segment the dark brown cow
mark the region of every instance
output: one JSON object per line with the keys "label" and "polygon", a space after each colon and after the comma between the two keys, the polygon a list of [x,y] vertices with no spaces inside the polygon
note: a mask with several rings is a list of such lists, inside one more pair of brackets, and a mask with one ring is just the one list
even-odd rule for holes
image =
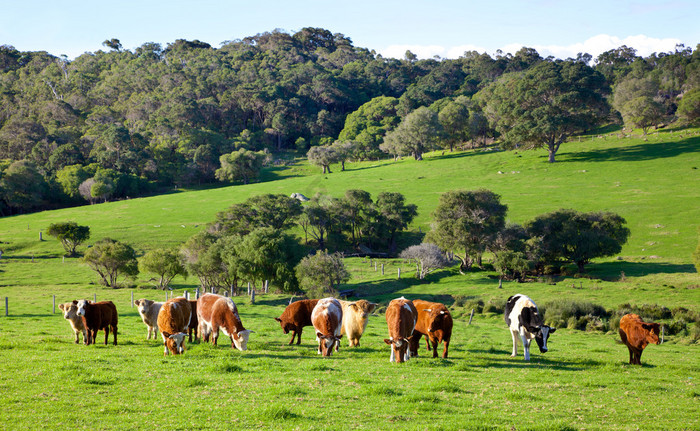
{"label": "dark brown cow", "polygon": [[627,314],[621,318],[620,323],[619,333],[623,343],[628,347],[629,353],[629,364],[641,365],[641,355],[646,346],[650,343],[659,344],[660,324],[652,322],[643,322],[637,314]]}
{"label": "dark brown cow", "polygon": [[197,300],[188,300],[191,308],[191,316],[189,324],[188,331],[189,337],[188,342],[192,342],[193,337],[192,336],[194,332],[194,338],[196,342],[198,335],[198,329],[197,306]]}
{"label": "dark brown cow", "polygon": [[448,348],[451,336],[453,325],[453,321],[450,313],[446,306],[440,303],[430,302],[417,299],[413,299],[413,304],[416,308],[418,315],[416,324],[410,344],[411,356],[417,356],[420,342],[421,336],[425,336],[428,351],[432,350],[434,358],[438,358],[437,347],[440,342],[444,342],[443,358],[448,358]]}
{"label": "dark brown cow", "polygon": [[411,301],[401,297],[390,302],[386,311],[386,318],[390,339],[384,339],[385,343],[391,346],[391,351],[390,362],[395,362],[400,363],[408,360],[410,356],[409,344],[409,340],[414,330],[417,318],[417,312],[415,307]]}
{"label": "dark brown cow", "polygon": [[289,343],[289,345],[293,344],[295,337],[297,337],[297,345],[299,345],[301,341],[302,328],[306,326],[312,326],[311,316],[314,308],[317,304],[319,300],[317,299],[307,299],[294,302],[288,305],[280,317],[274,319],[279,321],[285,335],[292,331],[292,337]]}
{"label": "dark brown cow", "polygon": [[116,306],[110,301],[94,302],[87,300],[77,300],[72,302],[78,307],[77,314],[82,317],[84,325],[87,331],[87,340],[85,344],[94,344],[98,330],[104,330],[105,334],[105,346],[108,342],[108,338],[110,329],[113,331],[114,345],[117,345],[117,332],[118,316]]}

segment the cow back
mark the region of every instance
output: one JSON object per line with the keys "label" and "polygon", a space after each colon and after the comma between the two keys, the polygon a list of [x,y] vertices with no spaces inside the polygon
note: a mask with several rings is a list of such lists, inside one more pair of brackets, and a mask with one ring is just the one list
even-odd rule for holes
{"label": "cow back", "polygon": [[448,339],[451,335],[453,325],[453,321],[450,313],[448,309],[444,304],[416,299],[412,301],[417,311],[417,318],[416,325],[414,330],[426,336],[431,333],[440,339]]}
{"label": "cow back", "polygon": [[338,300],[334,298],[325,298],[318,301],[312,312],[311,320],[316,332],[329,337],[341,335],[341,325],[343,317],[342,308]]}
{"label": "cow back", "polygon": [[399,298],[391,301],[388,306],[386,312],[386,319],[390,337],[395,340],[410,337],[415,327],[417,319],[417,311],[412,301],[403,298]]}
{"label": "cow back", "polygon": [[116,307],[111,301],[91,302],[86,300],[85,310],[85,314],[83,317],[83,322],[86,328],[91,329],[96,329],[101,330],[109,326],[117,327],[118,321],[118,316]]}
{"label": "cow back", "polygon": [[291,325],[296,327],[311,326],[312,324],[311,316],[315,307],[319,301],[318,299],[306,299],[304,300],[297,301],[288,305],[278,320],[281,324],[283,328],[287,325]]}
{"label": "cow back", "polygon": [[190,320],[191,312],[191,307],[188,300],[184,298],[173,298],[164,303],[159,312],[157,321],[158,327],[162,334],[166,337],[176,333],[187,332]]}
{"label": "cow back", "polygon": [[644,349],[650,343],[659,344],[660,324],[653,322],[645,322],[636,314],[630,313],[622,317],[620,321],[620,334],[623,342],[629,346],[639,349]]}

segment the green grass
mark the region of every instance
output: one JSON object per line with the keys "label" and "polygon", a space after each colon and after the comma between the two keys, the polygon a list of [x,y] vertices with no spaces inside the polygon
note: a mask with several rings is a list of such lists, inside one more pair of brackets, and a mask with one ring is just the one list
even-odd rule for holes
{"label": "green grass", "polygon": [[[345,285],[364,297],[384,303],[398,296],[429,298],[452,305],[455,296],[503,303],[513,293],[526,293],[541,304],[560,298],[593,302],[611,310],[624,303],[700,308],[700,280],[691,262],[700,224],[700,140],[697,129],[658,132],[646,138],[586,137],[563,145],[556,164],[546,164],[546,154],[540,151],[431,153],[421,163],[411,160],[351,163],[346,171],[323,175],[305,163],[267,171],[265,183],[178,193],[0,219],[0,247],[4,252],[0,264],[0,428],[181,429],[265,428],[270,429],[387,428],[496,429],[698,429],[700,346],[681,336],[667,337],[667,343],[647,347],[640,368],[627,365],[627,352],[615,333],[590,333],[560,328],[552,337],[548,354],[533,353],[531,364],[510,356],[510,336],[499,313],[476,314],[469,326],[469,308],[454,308],[455,329],[448,360],[419,357],[402,365],[390,364],[383,314],[373,315],[359,349],[345,346],[329,360],[318,357],[310,328],[305,329],[302,346],[287,346],[288,338],[274,321],[289,300],[288,295],[259,295],[254,306],[245,298],[236,298],[246,328],[254,330],[246,352],[234,351],[223,342],[218,348],[201,344],[189,345],[184,357],[163,357],[162,342],[145,340],[146,329],[130,302],[131,297],[164,300],[164,292],[145,288],[108,289],[96,284],[96,276],[75,258],[64,259],[59,241],[38,234],[51,223],[71,220],[91,226],[91,243],[106,236],[128,242],[141,252],[157,247],[179,245],[231,204],[260,193],[328,193],[340,197],[348,187],[369,190],[375,198],[380,191],[399,191],[419,207],[419,215],[411,227],[413,239],[429,229],[432,211],[443,191],[484,187],[498,192],[509,207],[509,220],[521,223],[541,213],[564,207],[585,211],[610,210],[625,216],[632,234],[619,258],[600,259],[591,264],[585,278],[568,276],[524,284],[506,281],[500,289],[492,271],[476,271],[462,276],[454,268],[430,274],[423,283],[415,279],[411,265],[386,258],[384,275],[374,269],[374,263],[358,257],[346,260],[353,278]],[[114,300],[120,314],[119,345],[75,346],[68,323],[51,309],[54,294],[58,303],[82,297]],[[194,290],[197,279],[175,279],[175,294]],[[9,297],[9,317],[4,317],[4,297]],[[149,276],[141,275],[136,284],[145,286]]]}

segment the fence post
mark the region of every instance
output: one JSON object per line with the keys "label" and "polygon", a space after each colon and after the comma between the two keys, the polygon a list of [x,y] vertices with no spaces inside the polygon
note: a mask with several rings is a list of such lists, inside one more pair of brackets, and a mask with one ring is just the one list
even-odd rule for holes
{"label": "fence post", "polygon": [[264,287],[264,293],[269,293],[269,280],[265,280]]}
{"label": "fence post", "polygon": [[185,299],[189,301],[190,295],[189,297],[189,293],[186,289],[184,292],[184,297],[187,298]]}
{"label": "fence post", "polygon": [[251,293],[251,284],[249,280],[247,283],[247,287],[248,295],[252,294]]}
{"label": "fence post", "polygon": [[198,286],[195,290],[195,299],[199,299],[200,293],[199,288]]}
{"label": "fence post", "polygon": [[5,297],[5,317],[9,316],[8,315],[8,311],[9,303],[8,297]]}
{"label": "fence post", "polygon": [[97,302],[96,297],[96,293],[94,293],[94,302],[96,303]]}
{"label": "fence post", "polygon": [[131,308],[135,307],[134,306],[134,294],[132,290],[131,295]]}
{"label": "fence post", "polygon": [[375,260],[374,265],[374,269],[376,273],[377,270],[377,263]]}
{"label": "fence post", "polygon": [[381,274],[384,275],[384,263],[382,263],[381,266]]}
{"label": "fence post", "polygon": [[255,302],[255,292],[254,288],[251,292],[251,304],[254,304]]}
{"label": "fence post", "polygon": [[56,302],[56,297],[57,296],[53,295],[53,309],[52,313],[55,314]]}
{"label": "fence post", "polygon": [[471,325],[472,320],[474,313],[474,309],[471,310],[468,326],[469,325]]}
{"label": "fence post", "polygon": [[397,279],[400,279],[401,275],[401,268],[398,268],[398,275]]}

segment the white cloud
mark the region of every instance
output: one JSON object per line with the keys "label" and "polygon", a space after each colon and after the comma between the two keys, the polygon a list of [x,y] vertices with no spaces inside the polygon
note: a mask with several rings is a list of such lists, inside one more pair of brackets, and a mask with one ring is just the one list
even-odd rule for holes
{"label": "white cloud", "polygon": [[[505,53],[515,53],[524,46],[536,49],[541,56],[546,57],[551,55],[557,58],[565,59],[570,57],[575,58],[578,53],[589,53],[595,58],[600,54],[606,51],[617,48],[623,45],[637,49],[637,55],[645,57],[655,52],[675,52],[675,46],[682,41],[674,38],[655,38],[642,35],[630,36],[622,38],[605,34],[600,34],[581,42],[568,45],[533,45],[517,43],[512,43],[499,48]],[[481,46],[472,45],[443,46],[439,45],[392,45],[379,51],[384,57],[402,59],[408,49],[422,59],[438,56],[452,59],[460,57],[467,51],[487,52],[493,56],[495,50],[491,51]]]}

